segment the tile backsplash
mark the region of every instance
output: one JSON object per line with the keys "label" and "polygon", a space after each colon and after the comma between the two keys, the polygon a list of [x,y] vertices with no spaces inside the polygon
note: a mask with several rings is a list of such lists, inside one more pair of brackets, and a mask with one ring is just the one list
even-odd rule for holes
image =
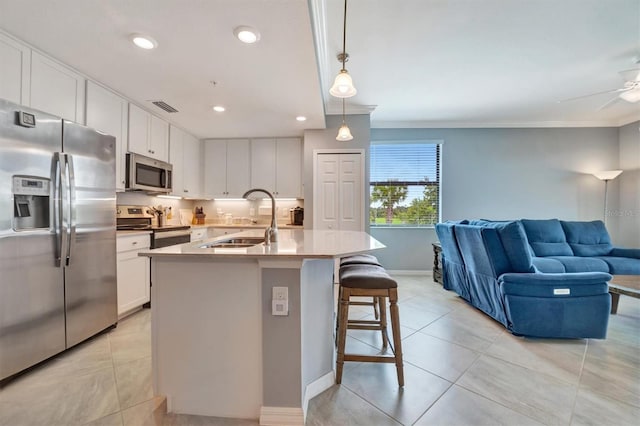
{"label": "tile backsplash", "polygon": [[[117,205],[139,205],[171,207],[172,211],[172,218],[167,220],[167,224],[180,224],[180,209],[187,209],[193,212],[195,207],[202,207],[206,215],[205,224],[225,224],[225,214],[231,214],[235,224],[246,224],[253,220],[265,225],[270,223],[271,203],[270,199],[252,201],[246,200],[196,200],[170,199],[134,192],[117,193]],[[276,200],[276,213],[278,225],[289,224],[289,210],[297,206],[304,207],[304,200]]]}

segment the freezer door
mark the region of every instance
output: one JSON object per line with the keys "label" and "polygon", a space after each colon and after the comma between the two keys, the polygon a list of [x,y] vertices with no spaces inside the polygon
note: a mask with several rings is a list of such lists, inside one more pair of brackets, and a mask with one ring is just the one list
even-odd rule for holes
{"label": "freezer door", "polygon": [[[31,229],[14,230],[16,217],[36,214],[33,210],[15,211],[12,180],[15,175],[36,177],[49,180],[50,192],[46,203],[50,213],[55,204],[54,152],[61,150],[62,125],[61,119],[0,100],[0,380],[65,350],[65,333],[63,268],[56,266],[56,226],[54,214],[49,214],[49,221]],[[18,125],[18,111],[30,113],[35,119],[33,128]]]}
{"label": "freezer door", "polygon": [[70,224],[68,235],[69,243],[66,255],[65,280],[65,299],[67,324],[67,348],[72,346],[117,323],[116,248],[116,238],[115,157],[115,138],[65,120],[63,124],[63,149],[67,157],[67,175],[70,204],[64,210]]}

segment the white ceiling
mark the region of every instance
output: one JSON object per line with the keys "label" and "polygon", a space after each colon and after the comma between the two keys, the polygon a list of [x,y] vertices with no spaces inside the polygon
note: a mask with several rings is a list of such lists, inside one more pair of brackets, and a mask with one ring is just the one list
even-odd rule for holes
{"label": "white ceiling", "polygon": [[[621,101],[599,111],[610,95],[600,95],[561,104],[558,100],[623,87],[618,71],[640,67],[634,62],[640,59],[640,0],[348,0],[347,49],[352,58],[347,64],[359,93],[347,101],[348,112],[371,112],[372,127],[451,127],[616,126],[640,119],[640,105]],[[324,113],[338,113],[341,105],[328,95],[328,89],[340,67],[335,55],[342,49],[343,0],[0,0],[0,28],[106,85],[200,137],[301,136],[303,129],[325,127]],[[241,24],[259,28],[262,40],[254,45],[241,44],[233,35],[233,29]],[[127,38],[133,32],[146,32],[158,41],[159,49],[144,52],[131,44]],[[177,108],[180,113],[168,114],[147,102],[160,99]],[[211,111],[213,104],[224,104],[228,109],[223,115]],[[294,121],[297,114],[309,117],[305,123]]]}

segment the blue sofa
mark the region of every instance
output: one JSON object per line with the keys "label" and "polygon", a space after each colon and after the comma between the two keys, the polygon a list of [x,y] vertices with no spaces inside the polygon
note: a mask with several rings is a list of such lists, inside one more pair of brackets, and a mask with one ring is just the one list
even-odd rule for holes
{"label": "blue sofa", "polygon": [[527,220],[502,222],[476,221],[447,222],[436,225],[436,231],[442,245],[444,289],[453,290],[470,303],[501,323],[514,334],[539,337],[564,338],[605,338],[611,304],[607,283],[611,278],[611,274],[640,274],[640,250],[614,248],[602,222],[566,222],[553,220]]}

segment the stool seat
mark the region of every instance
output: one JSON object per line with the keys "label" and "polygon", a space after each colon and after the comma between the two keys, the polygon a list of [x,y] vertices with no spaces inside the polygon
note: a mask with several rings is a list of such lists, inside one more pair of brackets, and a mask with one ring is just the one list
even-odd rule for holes
{"label": "stool seat", "polygon": [[382,266],[376,257],[372,255],[368,254],[357,254],[359,255],[354,255],[341,258],[340,264],[341,268],[343,266],[357,264],[368,264]]}
{"label": "stool seat", "polygon": [[384,268],[376,265],[360,264],[354,264],[340,267],[340,286],[350,288],[375,289],[382,289],[397,288],[397,282],[390,277]]}

